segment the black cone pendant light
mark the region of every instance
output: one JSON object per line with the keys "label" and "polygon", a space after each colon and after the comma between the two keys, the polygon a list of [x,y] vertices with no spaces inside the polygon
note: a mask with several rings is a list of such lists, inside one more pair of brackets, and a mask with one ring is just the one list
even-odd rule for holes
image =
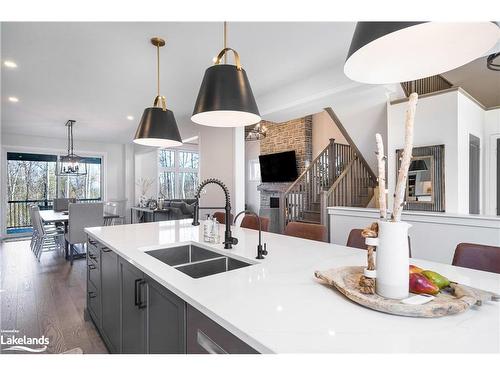
{"label": "black cone pendant light", "polygon": [[134,143],[149,146],[167,148],[181,145],[182,141],[180,135],[173,112],[166,108],[166,98],[160,95],[160,71],[159,48],[165,46],[165,41],[160,38],[156,37],[151,39],[151,43],[157,48],[157,95],[154,101],[153,107],[146,108],[143,114],[134,138]]}
{"label": "black cone pendant light", "polygon": [[[261,118],[245,71],[242,67],[238,53],[233,49],[226,47],[227,24],[224,21],[224,47],[215,59],[215,64],[206,70],[198,95],[191,120],[196,123],[202,125],[218,127],[237,127],[255,124],[260,122]],[[235,65],[226,64],[226,55],[229,51],[233,52],[235,60]],[[221,64],[221,60],[224,56],[224,64]]]}
{"label": "black cone pendant light", "polygon": [[491,49],[499,39],[500,33],[498,26],[491,22],[463,22],[459,23],[445,22],[358,22],[356,26],[344,68],[344,73],[354,81],[374,84],[397,83],[420,79],[449,71],[465,64],[483,55]]}

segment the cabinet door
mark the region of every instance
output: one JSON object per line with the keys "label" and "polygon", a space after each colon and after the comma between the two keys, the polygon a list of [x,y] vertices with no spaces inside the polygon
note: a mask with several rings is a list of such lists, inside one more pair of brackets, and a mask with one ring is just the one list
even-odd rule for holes
{"label": "cabinet door", "polygon": [[101,299],[102,329],[103,337],[111,353],[118,353],[120,349],[120,290],[118,268],[118,256],[112,251],[105,247],[101,247]]}
{"label": "cabinet door", "polygon": [[152,279],[146,276],[147,284],[147,313],[148,353],[159,354],[179,354],[186,353],[186,342],[185,338],[186,326],[186,303],[181,299],[172,293]]}
{"label": "cabinet door", "polygon": [[243,341],[188,304],[187,309],[187,354],[258,354],[258,352]]}
{"label": "cabinet door", "polygon": [[119,263],[121,284],[122,302],[122,354],[141,354],[146,353],[146,288],[144,274],[125,260],[120,259]]}

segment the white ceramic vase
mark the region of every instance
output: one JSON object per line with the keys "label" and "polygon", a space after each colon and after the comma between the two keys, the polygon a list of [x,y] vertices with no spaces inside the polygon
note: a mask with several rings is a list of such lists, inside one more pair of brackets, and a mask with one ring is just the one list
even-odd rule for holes
{"label": "white ceramic vase", "polygon": [[367,244],[377,246],[376,253],[376,293],[383,297],[393,299],[403,299],[408,297],[409,291],[409,260],[408,229],[412,226],[405,222],[400,222],[378,221],[379,229],[378,238],[372,239],[367,238]]}

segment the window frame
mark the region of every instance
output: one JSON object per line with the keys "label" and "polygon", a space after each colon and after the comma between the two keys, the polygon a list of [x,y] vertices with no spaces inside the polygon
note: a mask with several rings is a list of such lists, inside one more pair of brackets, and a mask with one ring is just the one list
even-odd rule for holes
{"label": "window frame", "polygon": [[[158,168],[157,185],[158,196],[168,200],[169,199],[191,199],[189,198],[181,198],[180,189],[180,173],[196,173],[199,182],[200,176],[200,154],[198,149],[193,149],[181,147],[175,148],[169,148],[159,149],[157,153],[157,164]],[[174,173],[174,197],[172,198],[167,197],[162,195],[161,184],[161,173],[172,172]],[[180,152],[193,153],[198,155],[198,168],[190,168],[180,167],[180,158],[179,156]],[[174,162],[172,167],[164,167],[160,165],[160,153],[163,151],[169,151],[173,152]]]}

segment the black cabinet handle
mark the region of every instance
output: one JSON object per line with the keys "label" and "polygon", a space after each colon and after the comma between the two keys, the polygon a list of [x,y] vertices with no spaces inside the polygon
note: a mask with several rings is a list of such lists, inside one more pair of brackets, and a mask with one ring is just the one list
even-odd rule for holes
{"label": "black cabinet handle", "polygon": [[97,296],[95,292],[90,291],[91,292],[88,292],[89,299],[90,298],[95,298]]}
{"label": "black cabinet handle", "polygon": [[103,252],[108,252],[113,251],[107,247],[103,247],[101,248]]}
{"label": "black cabinet handle", "polygon": [[88,241],[91,245],[96,246],[97,242],[96,244],[96,241],[94,241],[89,238]]}
{"label": "black cabinet handle", "polygon": [[139,290],[138,292],[139,286],[139,282],[143,279],[137,279],[135,280],[134,297],[134,304],[135,306],[139,306],[140,303],[139,298]]}
{"label": "black cabinet handle", "polygon": [[134,300],[135,298],[134,304],[140,309],[147,308],[147,304],[144,300],[143,302],[142,286],[146,284],[146,281],[143,279],[136,279],[135,281]]}
{"label": "black cabinet handle", "polygon": [[90,252],[88,252],[89,259],[90,257],[91,259],[96,260],[97,258],[98,257],[94,254]]}
{"label": "black cabinet handle", "polygon": [[92,270],[96,269],[96,266],[92,264],[89,264],[88,266],[90,270]]}

